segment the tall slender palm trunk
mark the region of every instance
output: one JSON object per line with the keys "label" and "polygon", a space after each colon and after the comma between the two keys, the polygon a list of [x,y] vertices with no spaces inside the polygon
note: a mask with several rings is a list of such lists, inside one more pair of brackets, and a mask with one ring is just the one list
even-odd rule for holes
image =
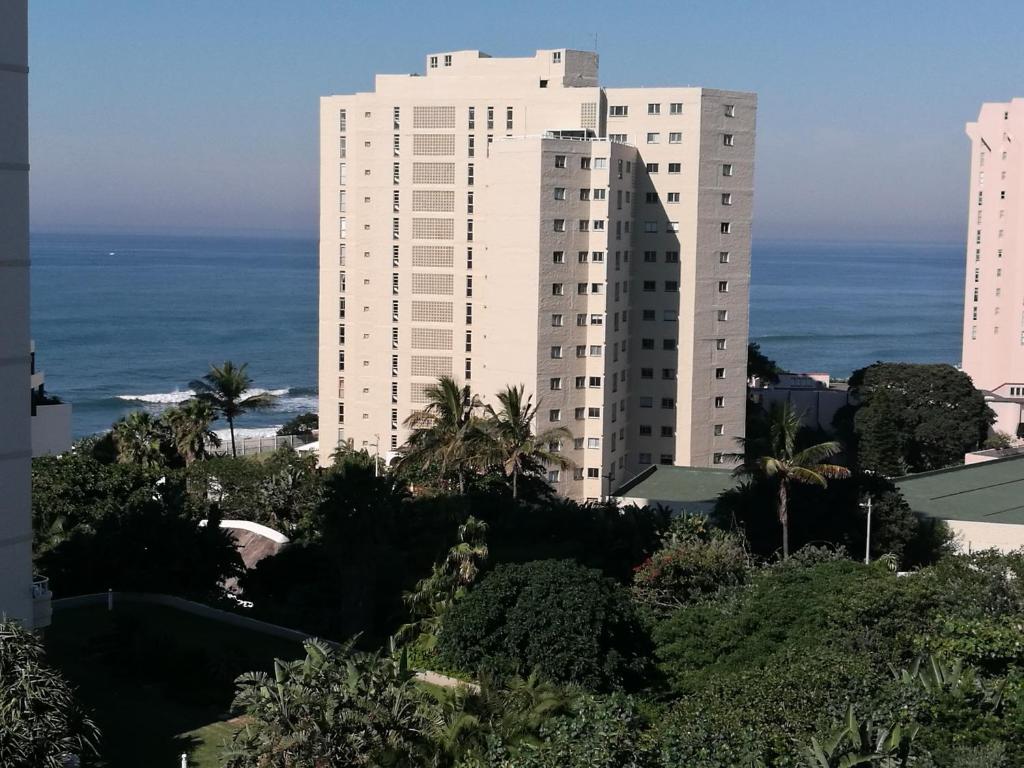
{"label": "tall slender palm trunk", "polygon": [[237,454],[233,421],[233,417],[228,417],[230,435],[232,450],[232,454],[233,458],[237,458]]}
{"label": "tall slender palm trunk", "polygon": [[517,499],[517,487],[518,471],[514,468],[512,472],[512,482],[513,500]]}
{"label": "tall slender palm trunk", "polygon": [[789,557],[788,522],[788,484],[786,479],[780,480],[778,498],[778,514],[782,529],[783,558],[785,561]]}

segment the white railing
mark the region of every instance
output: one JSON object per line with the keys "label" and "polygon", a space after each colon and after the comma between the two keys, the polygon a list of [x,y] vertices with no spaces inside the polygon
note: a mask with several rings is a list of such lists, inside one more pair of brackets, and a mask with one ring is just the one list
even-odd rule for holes
{"label": "white railing", "polygon": [[34,578],[32,585],[32,595],[33,599],[42,599],[50,596],[50,592],[48,584],[48,578],[38,576]]}

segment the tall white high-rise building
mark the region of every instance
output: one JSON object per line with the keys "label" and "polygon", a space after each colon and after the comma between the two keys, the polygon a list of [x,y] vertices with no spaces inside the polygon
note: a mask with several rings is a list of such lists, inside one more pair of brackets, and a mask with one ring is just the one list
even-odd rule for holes
{"label": "tall white high-rise building", "polygon": [[744,428],[756,95],[691,87],[618,89],[599,87],[596,54],[558,48],[523,58],[493,58],[475,50],[430,54],[424,75],[377,75],[374,92],[324,97],[321,102],[320,320],[319,369],[321,455],[326,459],[343,440],[385,455],[406,440],[405,418],[424,404],[424,389],[444,374],[469,383],[487,402],[507,384],[523,384],[541,405],[538,429],[566,426],[574,436],[559,447],[578,469],[550,474],[552,485],[567,497],[594,498],[652,463],[705,466],[726,462]]}
{"label": "tall white high-rise building", "polygon": [[28,225],[29,219],[27,83],[27,0],[0,0],[0,612],[31,624],[33,620],[32,533],[30,510],[31,436]]}

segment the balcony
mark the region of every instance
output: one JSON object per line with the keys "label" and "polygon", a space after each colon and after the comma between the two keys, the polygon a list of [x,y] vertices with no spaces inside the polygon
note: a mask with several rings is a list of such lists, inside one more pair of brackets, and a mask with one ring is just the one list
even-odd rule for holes
{"label": "balcony", "polygon": [[49,589],[48,579],[37,575],[33,580],[32,586],[33,608],[33,628],[37,630],[50,626],[52,618],[52,594]]}

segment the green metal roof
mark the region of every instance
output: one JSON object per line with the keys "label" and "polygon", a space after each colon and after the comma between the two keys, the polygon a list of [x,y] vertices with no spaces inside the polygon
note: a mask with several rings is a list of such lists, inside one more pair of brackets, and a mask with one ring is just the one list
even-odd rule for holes
{"label": "green metal roof", "polygon": [[688,504],[705,505],[713,503],[723,491],[736,487],[736,481],[730,469],[722,469],[653,465],[622,485],[612,494],[618,497],[638,498],[651,500],[676,502],[684,506]]}
{"label": "green metal roof", "polygon": [[1013,457],[907,476],[895,482],[914,511],[939,519],[1014,524],[1024,525],[1024,456]]}

